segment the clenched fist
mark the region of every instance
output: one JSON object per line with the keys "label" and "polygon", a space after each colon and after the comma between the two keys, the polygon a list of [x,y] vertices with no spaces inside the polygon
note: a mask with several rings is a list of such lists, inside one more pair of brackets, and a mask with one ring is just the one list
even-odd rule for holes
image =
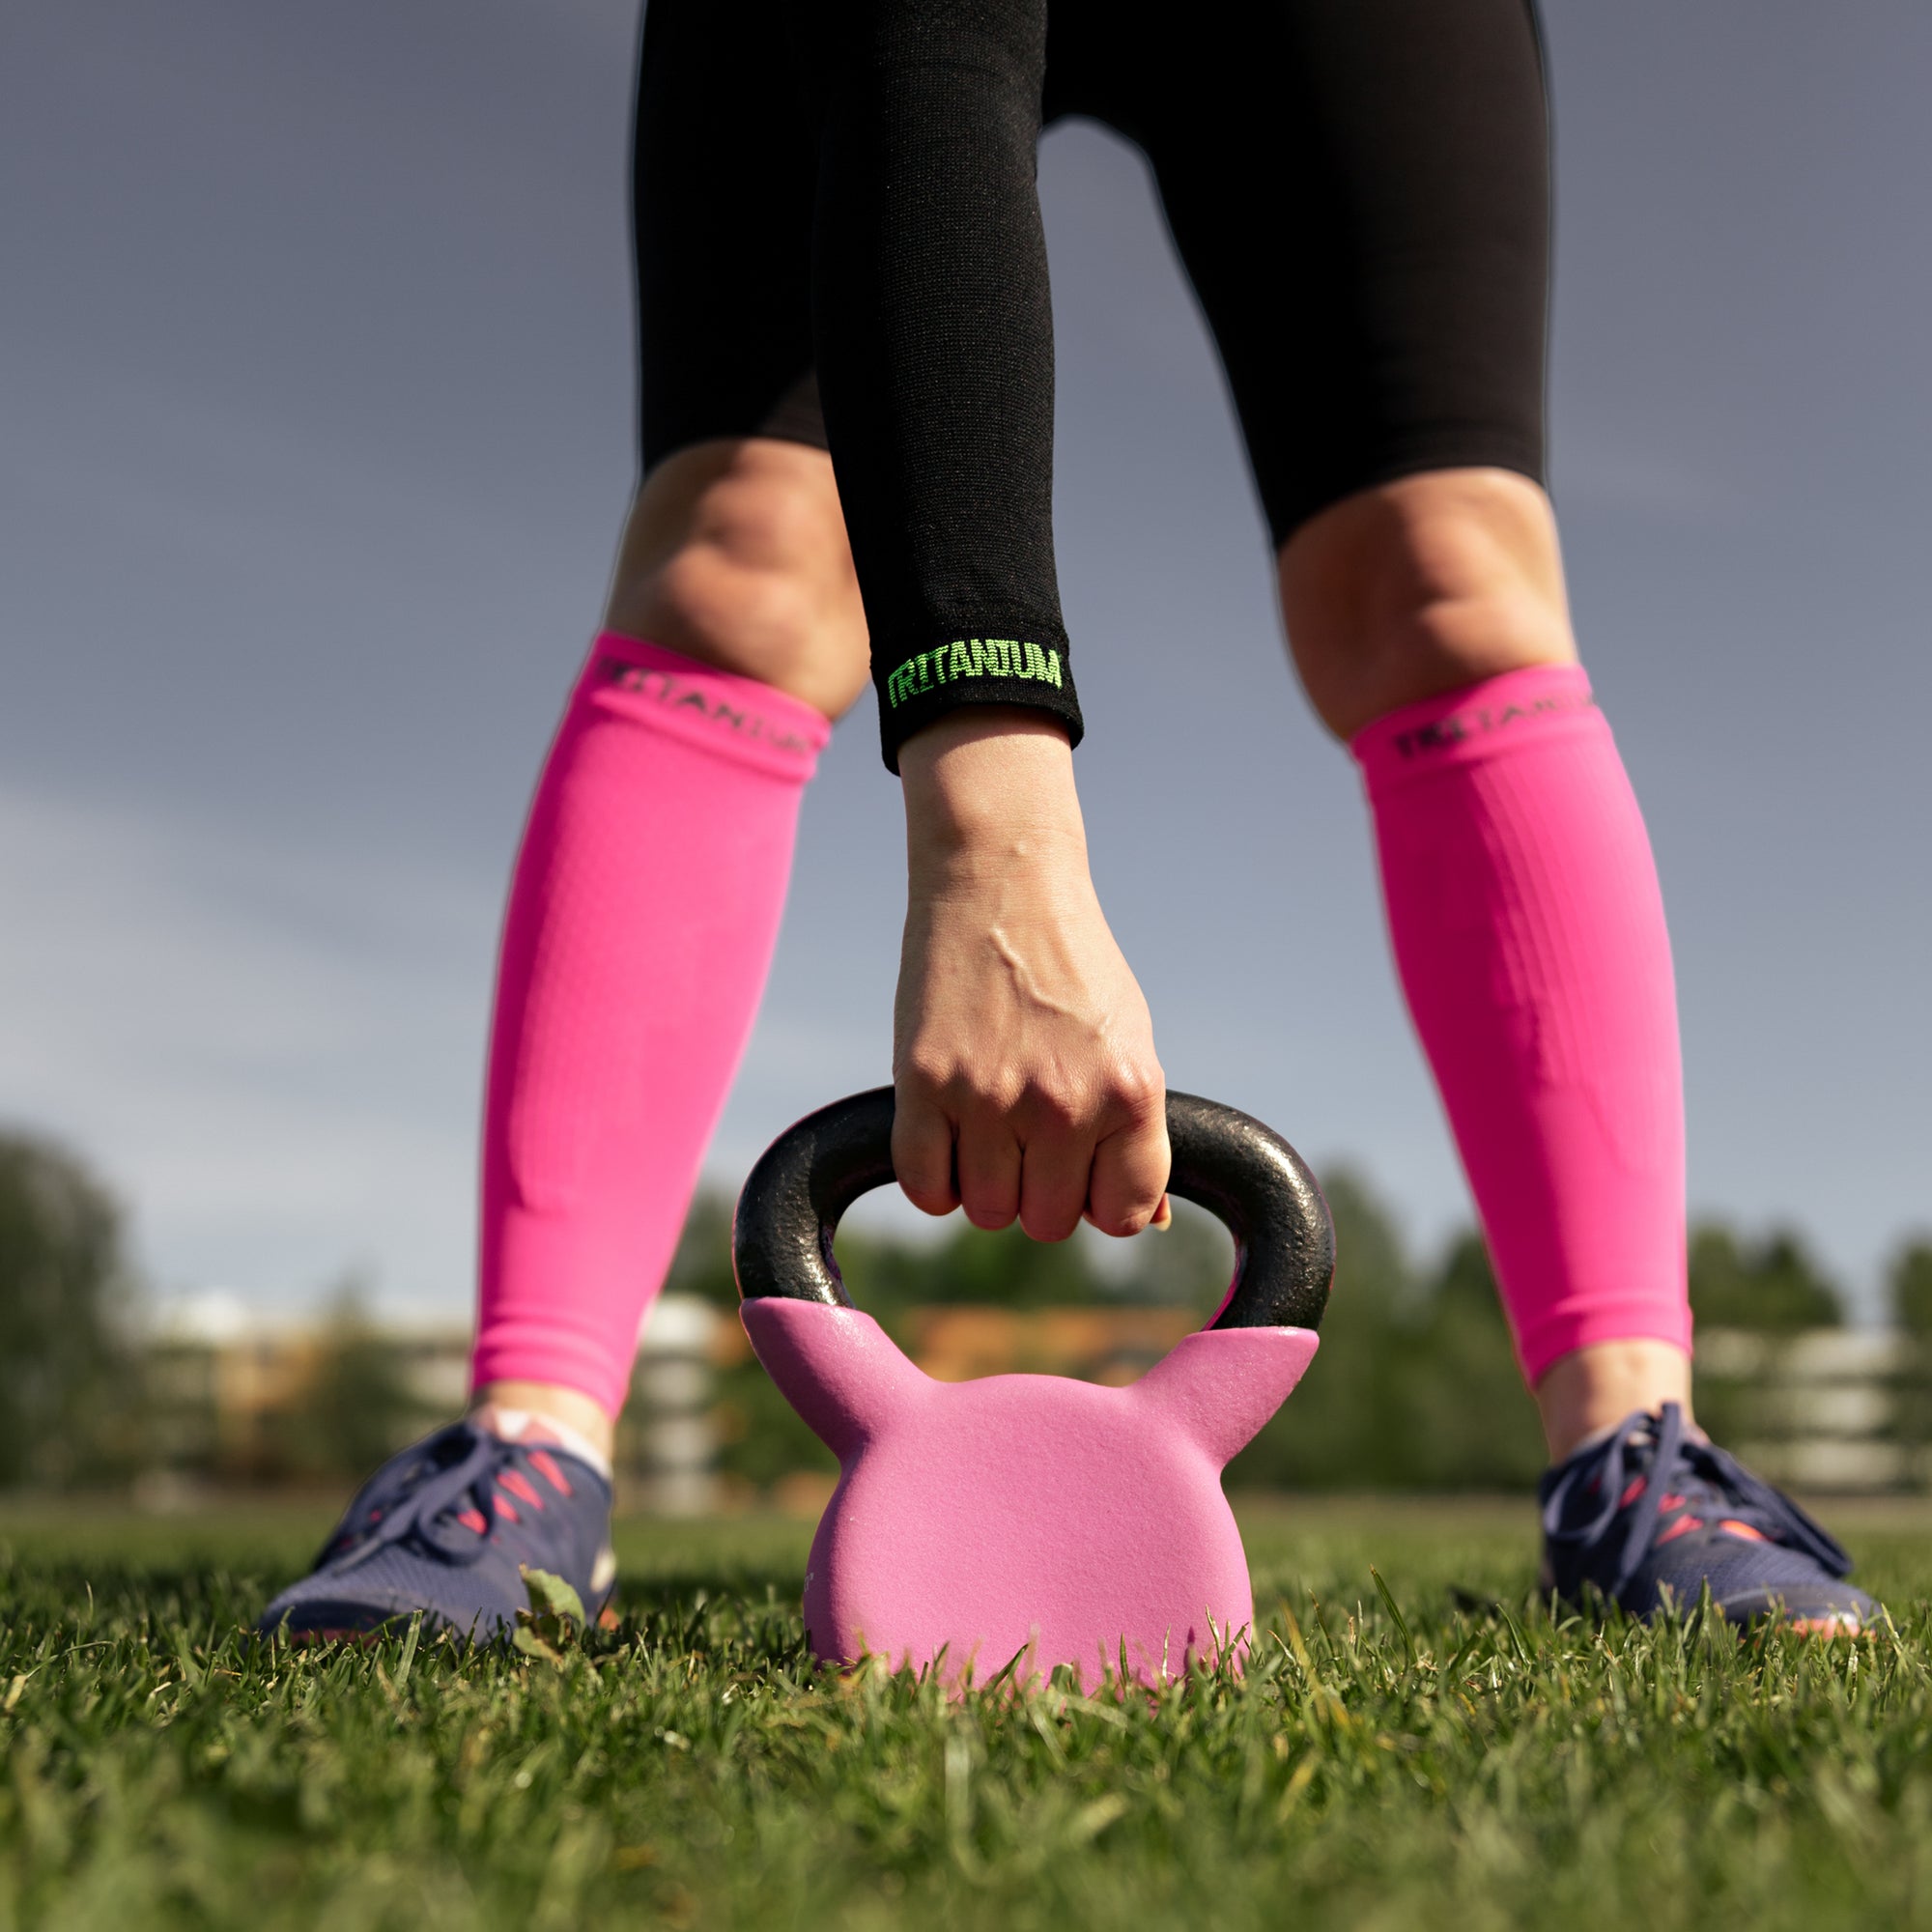
{"label": "clenched fist", "polygon": [[1068,744],[1051,719],[1019,709],[958,712],[909,740],[900,754],[908,825],[908,908],[895,1009],[894,1160],[903,1191],[924,1211],[940,1215],[962,1204],[975,1226],[998,1230],[1016,1218],[1035,1239],[1065,1239],[1084,1214],[1106,1234],[1127,1236],[1164,1216],[1169,1161],[1164,1086],[1146,1001],[1105,921],[1092,885]]}

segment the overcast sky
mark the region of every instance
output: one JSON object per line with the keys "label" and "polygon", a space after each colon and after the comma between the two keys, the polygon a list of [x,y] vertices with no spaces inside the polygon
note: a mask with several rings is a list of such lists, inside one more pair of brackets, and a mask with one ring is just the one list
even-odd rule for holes
{"label": "overcast sky", "polygon": [[[469,1293],[475,1122],[499,895],[537,762],[595,618],[633,469],[626,154],[635,10],[628,0],[15,0],[0,31],[0,1116],[63,1133],[123,1192],[153,1278],[288,1305],[358,1264],[395,1300],[458,1307]],[[1928,785],[1932,245],[1932,11],[1919,0],[1553,0],[1548,10],[1559,158],[1553,474],[1584,653],[1647,810],[1673,925],[1686,1035],[1693,1203],[1753,1225],[1794,1220],[1865,1297],[1891,1244],[1932,1216]],[[1078,760],[1102,898],[1150,996],[1169,1079],[1261,1114],[1322,1163],[1345,1157],[1372,1174],[1421,1241],[1467,1215],[1467,1200],[1387,963],[1355,777],[1302,709],[1283,664],[1265,543],[1216,371],[1134,155],[1090,127],[1050,135],[1041,157],[1060,345],[1060,560],[1091,731]],[[898,806],[867,697],[836,739],[807,803],[789,922],[756,1037],[711,1161],[724,1184],[797,1113],[886,1075],[902,879]],[[1293,251],[1293,209],[1254,245]]]}

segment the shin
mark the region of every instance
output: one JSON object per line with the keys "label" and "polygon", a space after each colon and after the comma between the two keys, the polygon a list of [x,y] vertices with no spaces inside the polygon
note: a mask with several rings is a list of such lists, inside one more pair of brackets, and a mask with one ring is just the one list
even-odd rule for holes
{"label": "shin", "polygon": [[866,679],[865,632],[842,594],[850,577],[826,459],[791,444],[711,445],[667,462],[640,495],[621,554],[607,631],[594,643],[549,754],[519,856],[502,937],[485,1118],[478,1333],[472,1371],[475,1405],[536,1411],[605,1449],[627,1389],[639,1325],[667,1269],[707,1144],[754,1017],[779,925],[802,790],[828,734],[827,712],[842,709]]}
{"label": "shin", "polygon": [[1683,1113],[1673,979],[1662,900],[1647,837],[1613,740],[1570,643],[1552,526],[1540,492],[1518,478],[1417,477],[1339,507],[1292,541],[1284,560],[1285,602],[1303,624],[1295,654],[1324,717],[1350,744],[1368,784],[1396,963],[1479,1207],[1525,1376],[1536,1389],[1554,1455],[1630,1411],[1687,1397],[1690,1311],[1685,1288]]}

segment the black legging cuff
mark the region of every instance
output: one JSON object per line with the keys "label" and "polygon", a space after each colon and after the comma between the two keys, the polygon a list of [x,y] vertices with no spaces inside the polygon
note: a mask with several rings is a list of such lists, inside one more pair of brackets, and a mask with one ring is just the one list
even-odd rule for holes
{"label": "black legging cuff", "polygon": [[974,637],[944,640],[920,650],[900,651],[873,647],[873,675],[879,702],[884,758],[889,770],[897,774],[899,750],[910,736],[952,712],[972,706],[1011,705],[1046,712],[1064,724],[1070,745],[1078,746],[1084,727],[1064,632],[1054,631],[1022,638]]}

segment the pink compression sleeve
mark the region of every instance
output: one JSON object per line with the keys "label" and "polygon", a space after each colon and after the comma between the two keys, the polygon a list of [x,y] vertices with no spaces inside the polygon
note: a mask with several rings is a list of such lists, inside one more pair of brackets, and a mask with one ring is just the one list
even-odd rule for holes
{"label": "pink compression sleeve", "polygon": [[501,947],[484,1127],[479,1316],[471,1382],[523,1378],[576,1387],[614,1413],[626,1395],[640,1321],[668,1267],[706,1147],[753,1021],[777,937],[803,788],[830,731],[820,713],[769,686],[713,669],[656,646],[608,634],[597,639],[569,703],[537,789],[513,879]]}
{"label": "pink compression sleeve", "polygon": [[1594,1342],[1649,1337],[1690,1348],[1690,1321],[1686,1289],[1683,1104],[1673,977],[1660,888],[1646,832],[1613,739],[1578,666],[1520,669],[1380,718],[1352,742],[1373,808],[1396,964],[1475,1194],[1524,1373],[1533,1382],[1560,1356]]}

